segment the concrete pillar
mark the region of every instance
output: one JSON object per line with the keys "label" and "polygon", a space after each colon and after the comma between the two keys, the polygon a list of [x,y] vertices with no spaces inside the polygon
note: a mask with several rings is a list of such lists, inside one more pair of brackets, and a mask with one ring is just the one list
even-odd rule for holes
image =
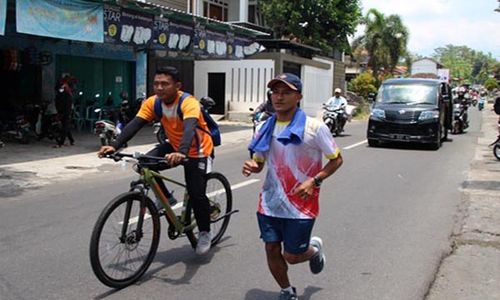
{"label": "concrete pillar", "polygon": [[248,22],[248,4],[249,6],[248,0],[239,0],[239,21],[242,22]]}

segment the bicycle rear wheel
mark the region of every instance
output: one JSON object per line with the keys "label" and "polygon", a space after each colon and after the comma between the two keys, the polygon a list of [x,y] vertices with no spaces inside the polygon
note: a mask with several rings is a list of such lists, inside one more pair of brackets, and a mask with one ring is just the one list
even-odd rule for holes
{"label": "bicycle rear wheel", "polygon": [[[211,173],[207,174],[207,183],[206,194],[210,204],[210,219],[211,221],[210,230],[212,234],[212,238],[211,245],[213,246],[219,242],[226,230],[230,220],[230,215],[214,223],[215,220],[228,213],[232,210],[232,193],[230,184],[223,174],[216,172]],[[195,248],[197,243],[197,239],[198,227],[195,230],[187,233],[186,234],[191,243],[192,247]]]}
{"label": "bicycle rear wheel", "polygon": [[[138,192],[129,192],[118,196],[114,199],[104,208],[95,225],[91,236],[90,247],[90,259],[92,268],[97,278],[106,286],[121,289],[137,281],[149,267],[157,251],[160,235],[160,223],[157,210],[150,198],[145,198],[145,207],[141,210],[141,202],[142,194]],[[140,213],[144,218],[140,225]]]}

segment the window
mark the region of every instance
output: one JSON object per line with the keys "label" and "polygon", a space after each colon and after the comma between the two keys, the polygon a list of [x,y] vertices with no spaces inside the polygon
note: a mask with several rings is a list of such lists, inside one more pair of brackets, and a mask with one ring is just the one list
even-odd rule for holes
{"label": "window", "polygon": [[203,4],[203,16],[222,21],[226,22],[228,19],[228,8],[229,4],[225,2],[218,0],[210,0],[208,1],[204,1]]}

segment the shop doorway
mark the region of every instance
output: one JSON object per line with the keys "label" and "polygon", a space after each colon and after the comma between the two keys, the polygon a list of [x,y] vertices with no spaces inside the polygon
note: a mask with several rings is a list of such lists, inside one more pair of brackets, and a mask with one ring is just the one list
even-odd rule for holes
{"label": "shop doorway", "polygon": [[212,98],[217,104],[211,109],[210,113],[224,115],[225,113],[225,73],[208,73],[208,96]]}

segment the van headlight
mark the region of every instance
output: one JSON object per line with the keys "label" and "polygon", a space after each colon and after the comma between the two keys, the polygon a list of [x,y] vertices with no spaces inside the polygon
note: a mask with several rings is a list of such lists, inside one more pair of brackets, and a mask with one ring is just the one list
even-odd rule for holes
{"label": "van headlight", "polygon": [[420,121],[432,119],[438,119],[439,117],[439,111],[422,111],[418,119]]}
{"label": "van headlight", "polygon": [[381,109],[374,108],[374,110],[373,108],[370,115],[373,117],[381,119],[385,119],[385,111]]}

